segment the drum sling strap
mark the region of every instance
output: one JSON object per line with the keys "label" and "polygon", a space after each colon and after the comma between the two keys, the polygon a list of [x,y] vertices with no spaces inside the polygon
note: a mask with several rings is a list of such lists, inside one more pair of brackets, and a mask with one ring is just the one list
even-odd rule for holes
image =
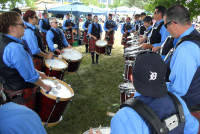
{"label": "drum sling strap", "polygon": [[165,63],[166,61],[167,67],[168,65],[166,76],[166,81],[169,82],[169,76],[171,72],[170,67],[170,62],[173,54],[175,50],[182,42],[186,41],[190,41],[194,40],[200,42],[200,36],[192,34],[185,36],[179,40],[176,46],[174,47],[176,48],[171,48],[167,55],[166,56],[164,60]]}
{"label": "drum sling strap", "polygon": [[[178,125],[174,126],[173,125],[173,124],[168,123],[167,119],[166,119],[162,122],[153,110],[144,103],[141,101],[135,98],[131,98],[125,101],[120,107],[121,108],[125,107],[129,107],[133,109],[147,121],[153,129],[153,133],[156,134],[165,134],[167,133],[181,124],[185,122],[185,118],[182,106],[180,102],[175,95],[169,92],[168,93],[169,95],[172,99],[176,109],[178,112],[179,113],[174,116],[177,116],[178,120]],[[168,119],[172,117],[173,115],[168,118]],[[173,126],[170,126],[171,125]]]}

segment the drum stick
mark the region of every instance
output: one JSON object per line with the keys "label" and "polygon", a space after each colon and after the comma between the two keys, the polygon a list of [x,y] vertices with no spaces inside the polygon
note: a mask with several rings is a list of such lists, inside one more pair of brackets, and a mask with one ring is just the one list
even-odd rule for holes
{"label": "drum stick", "polygon": [[113,117],[115,114],[116,113],[108,112],[107,111],[107,115],[111,117]]}
{"label": "drum stick", "polygon": [[98,129],[99,131],[101,128],[101,124]]}

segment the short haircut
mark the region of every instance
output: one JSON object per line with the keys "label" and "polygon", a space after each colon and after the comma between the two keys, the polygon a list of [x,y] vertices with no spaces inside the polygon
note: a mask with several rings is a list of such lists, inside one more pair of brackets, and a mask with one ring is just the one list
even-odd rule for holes
{"label": "short haircut", "polygon": [[14,11],[7,11],[9,12],[4,12],[4,13],[0,15],[0,32],[4,34],[7,34],[9,32],[9,28],[11,25],[15,25],[16,23],[17,20],[18,22],[19,16],[21,18],[20,14]]}
{"label": "short haircut", "polygon": [[147,13],[143,12],[139,15],[142,16],[146,16],[146,14]]}
{"label": "short haircut", "polygon": [[166,9],[164,6],[157,6],[154,8],[158,10],[156,11],[162,13],[162,18],[164,16]]}
{"label": "short haircut", "polygon": [[174,5],[168,9],[165,14],[166,18],[166,22],[174,21],[175,22],[182,25],[190,25],[191,23],[190,19],[190,15],[188,11],[184,6],[180,5]]}
{"label": "short haircut", "polygon": [[135,17],[139,18],[141,16],[139,14],[135,14],[134,17],[135,19]]}
{"label": "short haircut", "polygon": [[22,13],[20,9],[18,8],[14,8],[10,11],[13,11],[18,12],[21,16],[22,14]]}
{"label": "short haircut", "polygon": [[146,16],[143,20],[143,22],[146,22],[151,24],[152,25],[153,24],[152,17],[150,16]]}
{"label": "short haircut", "polygon": [[127,19],[131,20],[130,17],[127,17]]}
{"label": "short haircut", "polygon": [[28,22],[28,18],[31,18],[37,13],[33,10],[27,10],[23,16],[23,20],[27,22]]}
{"label": "short haircut", "polygon": [[98,19],[98,16],[96,15],[92,18],[94,19],[96,16]]}
{"label": "short haircut", "polygon": [[88,16],[92,16],[92,14],[88,14]]}
{"label": "short haircut", "polygon": [[42,12],[42,16],[46,15],[47,13],[48,12],[44,12],[43,14]]}
{"label": "short haircut", "polygon": [[56,17],[55,17],[50,17],[49,20],[50,25],[53,21],[54,23],[54,19],[56,19]]}
{"label": "short haircut", "polygon": [[110,16],[112,17],[112,14],[107,15]]}

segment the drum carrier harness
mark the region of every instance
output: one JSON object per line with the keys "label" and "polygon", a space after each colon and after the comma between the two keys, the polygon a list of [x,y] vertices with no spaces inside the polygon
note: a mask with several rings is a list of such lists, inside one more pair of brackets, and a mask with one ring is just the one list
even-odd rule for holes
{"label": "drum carrier harness", "polygon": [[168,93],[172,100],[174,104],[176,111],[178,111],[177,113],[172,115],[166,119],[165,118],[162,122],[156,114],[151,108],[141,101],[135,98],[131,98],[125,101],[120,107],[121,108],[125,107],[129,107],[133,109],[143,118],[149,123],[152,129],[154,134],[165,134],[177,127],[183,123],[185,123],[185,118],[182,106],[180,102],[175,95],[169,92]]}

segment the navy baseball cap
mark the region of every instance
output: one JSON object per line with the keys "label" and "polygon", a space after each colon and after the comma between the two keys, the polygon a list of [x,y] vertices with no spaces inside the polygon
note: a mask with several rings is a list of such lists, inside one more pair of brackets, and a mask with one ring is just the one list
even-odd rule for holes
{"label": "navy baseball cap", "polygon": [[165,82],[165,78],[167,67],[163,60],[161,58],[159,54],[152,52],[143,52],[138,54],[133,65],[133,84],[137,92],[144,96],[155,97],[163,97],[167,95],[167,87]]}

